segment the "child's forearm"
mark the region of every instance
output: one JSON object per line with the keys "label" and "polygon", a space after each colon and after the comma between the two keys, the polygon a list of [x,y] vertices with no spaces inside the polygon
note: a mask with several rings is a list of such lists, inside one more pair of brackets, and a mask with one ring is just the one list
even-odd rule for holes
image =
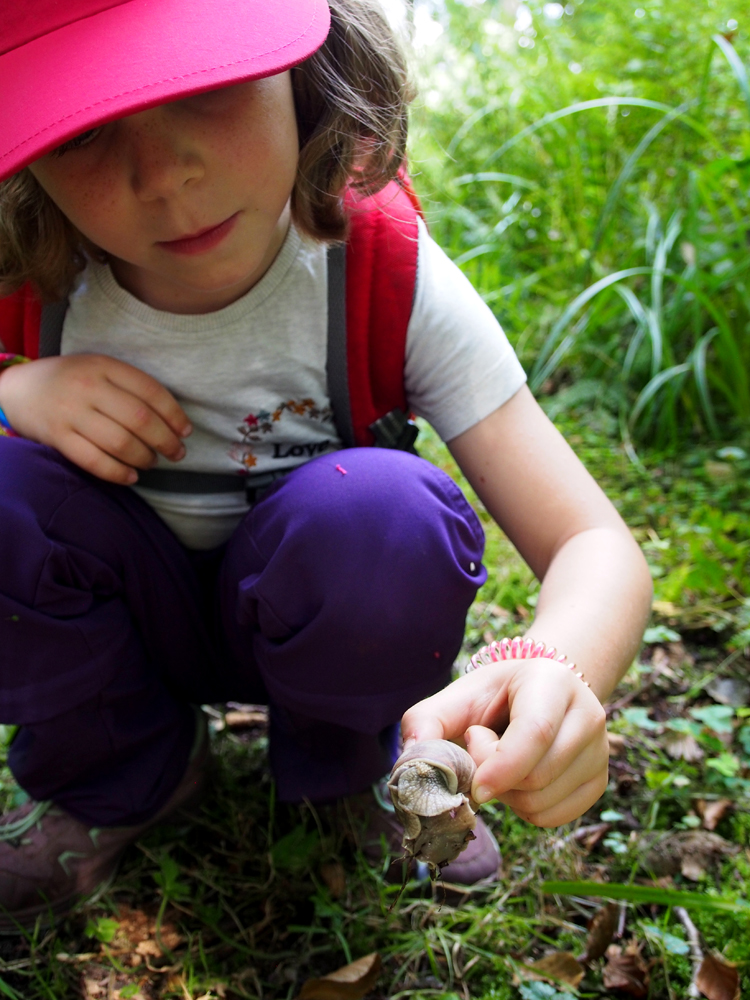
{"label": "child's forearm", "polygon": [[573,536],[561,547],[551,562],[544,577],[534,622],[527,631],[536,639],[554,646],[581,670],[596,696],[603,701],[610,695],[636,655],[650,611],[652,589],[650,575],[644,559],[632,537],[626,531],[608,527],[589,529]]}

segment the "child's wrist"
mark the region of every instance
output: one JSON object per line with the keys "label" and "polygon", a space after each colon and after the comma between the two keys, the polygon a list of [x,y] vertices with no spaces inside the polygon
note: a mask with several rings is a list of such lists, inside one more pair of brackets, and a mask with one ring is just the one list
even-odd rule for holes
{"label": "child's wrist", "polygon": [[467,667],[467,672],[492,663],[508,660],[531,659],[549,659],[562,664],[572,671],[582,682],[585,686],[590,687],[582,672],[576,671],[576,664],[567,662],[567,655],[559,653],[553,646],[548,648],[544,642],[537,642],[529,636],[518,636],[493,641],[473,655]]}

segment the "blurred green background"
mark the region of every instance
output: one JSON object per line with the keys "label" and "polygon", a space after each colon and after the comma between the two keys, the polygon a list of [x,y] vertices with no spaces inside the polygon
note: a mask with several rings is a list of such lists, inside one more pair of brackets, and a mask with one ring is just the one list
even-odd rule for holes
{"label": "blurred green background", "polygon": [[688,5],[672,0],[573,0],[566,4],[510,0],[416,0],[406,8],[420,94],[412,116],[411,168],[435,237],[478,288],[507,331],[541,400],[551,396],[554,414],[582,409],[598,412],[600,425],[635,458],[644,447],[678,454],[698,442],[733,443],[746,434],[750,412],[750,294],[748,290],[748,185],[750,181],[750,95],[747,39],[736,0],[708,0]]}

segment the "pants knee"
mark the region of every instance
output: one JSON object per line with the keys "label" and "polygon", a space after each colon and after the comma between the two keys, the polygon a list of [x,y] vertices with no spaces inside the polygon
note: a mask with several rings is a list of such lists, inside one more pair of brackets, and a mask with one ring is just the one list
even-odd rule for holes
{"label": "pants knee", "polygon": [[240,531],[251,545],[250,574],[255,579],[261,570],[263,599],[291,629],[302,628],[322,605],[334,599],[350,620],[368,620],[382,629],[402,625],[407,630],[414,627],[413,614],[439,617],[446,607],[454,606],[466,611],[485,575],[481,562],[485,540],[478,518],[454,482],[440,470],[420,458],[405,453],[378,449],[354,449],[316,460],[296,470],[253,511]]}
{"label": "pants knee", "polygon": [[384,707],[371,715],[368,732],[397,720],[399,712],[445,683],[462,640],[466,613],[486,574],[481,564],[484,538],[477,516],[453,482],[441,471],[413,455],[376,449],[352,449],[308,463],[281,482],[250,514],[230,544],[225,565],[225,598],[234,609],[237,656],[252,643],[271,696],[295,711],[317,704],[313,717],[343,720],[348,706],[363,697]]}

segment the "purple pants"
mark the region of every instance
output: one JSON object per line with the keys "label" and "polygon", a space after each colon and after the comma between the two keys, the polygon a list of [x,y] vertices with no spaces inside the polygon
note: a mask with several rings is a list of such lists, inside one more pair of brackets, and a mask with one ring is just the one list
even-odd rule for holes
{"label": "purple pants", "polygon": [[91,478],[51,449],[22,439],[0,438],[0,722],[20,725],[8,758],[15,777],[34,799],[51,799],[82,821],[101,826],[138,824],[163,806],[182,776],[195,733],[193,704],[230,700],[267,702],[271,708],[270,757],[280,799],[324,801],[363,790],[392,766],[396,724],[407,707],[445,685],[461,643],[466,612],[486,574],[481,562],[484,540],[478,519],[455,484],[438,469],[413,455],[378,449],[354,449],[310,461],[284,478],[248,513],[226,546],[209,554],[188,551],[134,491]]}

